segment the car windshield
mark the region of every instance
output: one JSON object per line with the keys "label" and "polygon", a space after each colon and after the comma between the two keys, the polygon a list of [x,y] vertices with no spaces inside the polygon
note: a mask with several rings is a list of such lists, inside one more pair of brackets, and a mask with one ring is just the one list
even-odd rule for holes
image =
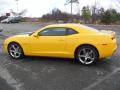
{"label": "car windshield", "polygon": [[80,27],[87,29],[92,31],[99,32],[99,30],[94,28],[83,25],[80,25]]}

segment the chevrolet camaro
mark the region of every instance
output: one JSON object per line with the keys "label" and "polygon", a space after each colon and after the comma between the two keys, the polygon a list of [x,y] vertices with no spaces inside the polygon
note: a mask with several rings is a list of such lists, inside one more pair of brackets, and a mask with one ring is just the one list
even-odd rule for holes
{"label": "chevrolet camaro", "polygon": [[116,51],[117,47],[115,32],[111,31],[103,30],[98,30],[84,25],[78,24],[56,24],[54,25],[50,25],[43,27],[43,28],[31,33],[31,32],[13,36],[6,39],[4,43],[4,47],[6,52],[8,52],[11,57],[15,59],[23,58],[23,56],[39,56],[50,57],[69,58],[74,58],[74,60],[80,62],[81,64],[88,65],[92,64],[99,60],[103,60],[100,58],[104,58],[112,56],[115,51]]}

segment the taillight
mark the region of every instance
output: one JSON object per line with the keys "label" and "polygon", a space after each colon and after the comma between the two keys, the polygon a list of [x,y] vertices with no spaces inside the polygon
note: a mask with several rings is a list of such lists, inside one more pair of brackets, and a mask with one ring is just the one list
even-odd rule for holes
{"label": "taillight", "polygon": [[116,37],[114,36],[110,39],[114,40]]}

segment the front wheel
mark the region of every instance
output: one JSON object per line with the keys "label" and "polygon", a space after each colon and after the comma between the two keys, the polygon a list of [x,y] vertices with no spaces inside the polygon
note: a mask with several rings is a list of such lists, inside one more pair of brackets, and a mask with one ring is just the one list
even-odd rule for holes
{"label": "front wheel", "polygon": [[82,46],[78,48],[76,52],[75,57],[77,61],[84,65],[90,65],[96,62],[99,58],[99,57],[98,53],[96,49],[90,46]]}
{"label": "front wheel", "polygon": [[20,45],[16,43],[12,43],[8,45],[8,52],[11,57],[15,59],[19,59],[23,57],[24,55],[23,51]]}

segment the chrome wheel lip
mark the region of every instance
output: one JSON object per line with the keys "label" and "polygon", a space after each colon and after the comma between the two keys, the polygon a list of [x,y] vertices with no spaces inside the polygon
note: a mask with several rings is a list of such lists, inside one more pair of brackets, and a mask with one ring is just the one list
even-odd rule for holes
{"label": "chrome wheel lip", "polygon": [[79,61],[83,64],[84,64],[88,65],[93,63],[95,59],[95,52],[90,48],[84,48],[80,50],[79,49],[78,57]]}
{"label": "chrome wheel lip", "polygon": [[20,57],[22,53],[20,47],[16,44],[11,44],[9,47],[9,53],[12,57],[17,59],[18,58]]}

